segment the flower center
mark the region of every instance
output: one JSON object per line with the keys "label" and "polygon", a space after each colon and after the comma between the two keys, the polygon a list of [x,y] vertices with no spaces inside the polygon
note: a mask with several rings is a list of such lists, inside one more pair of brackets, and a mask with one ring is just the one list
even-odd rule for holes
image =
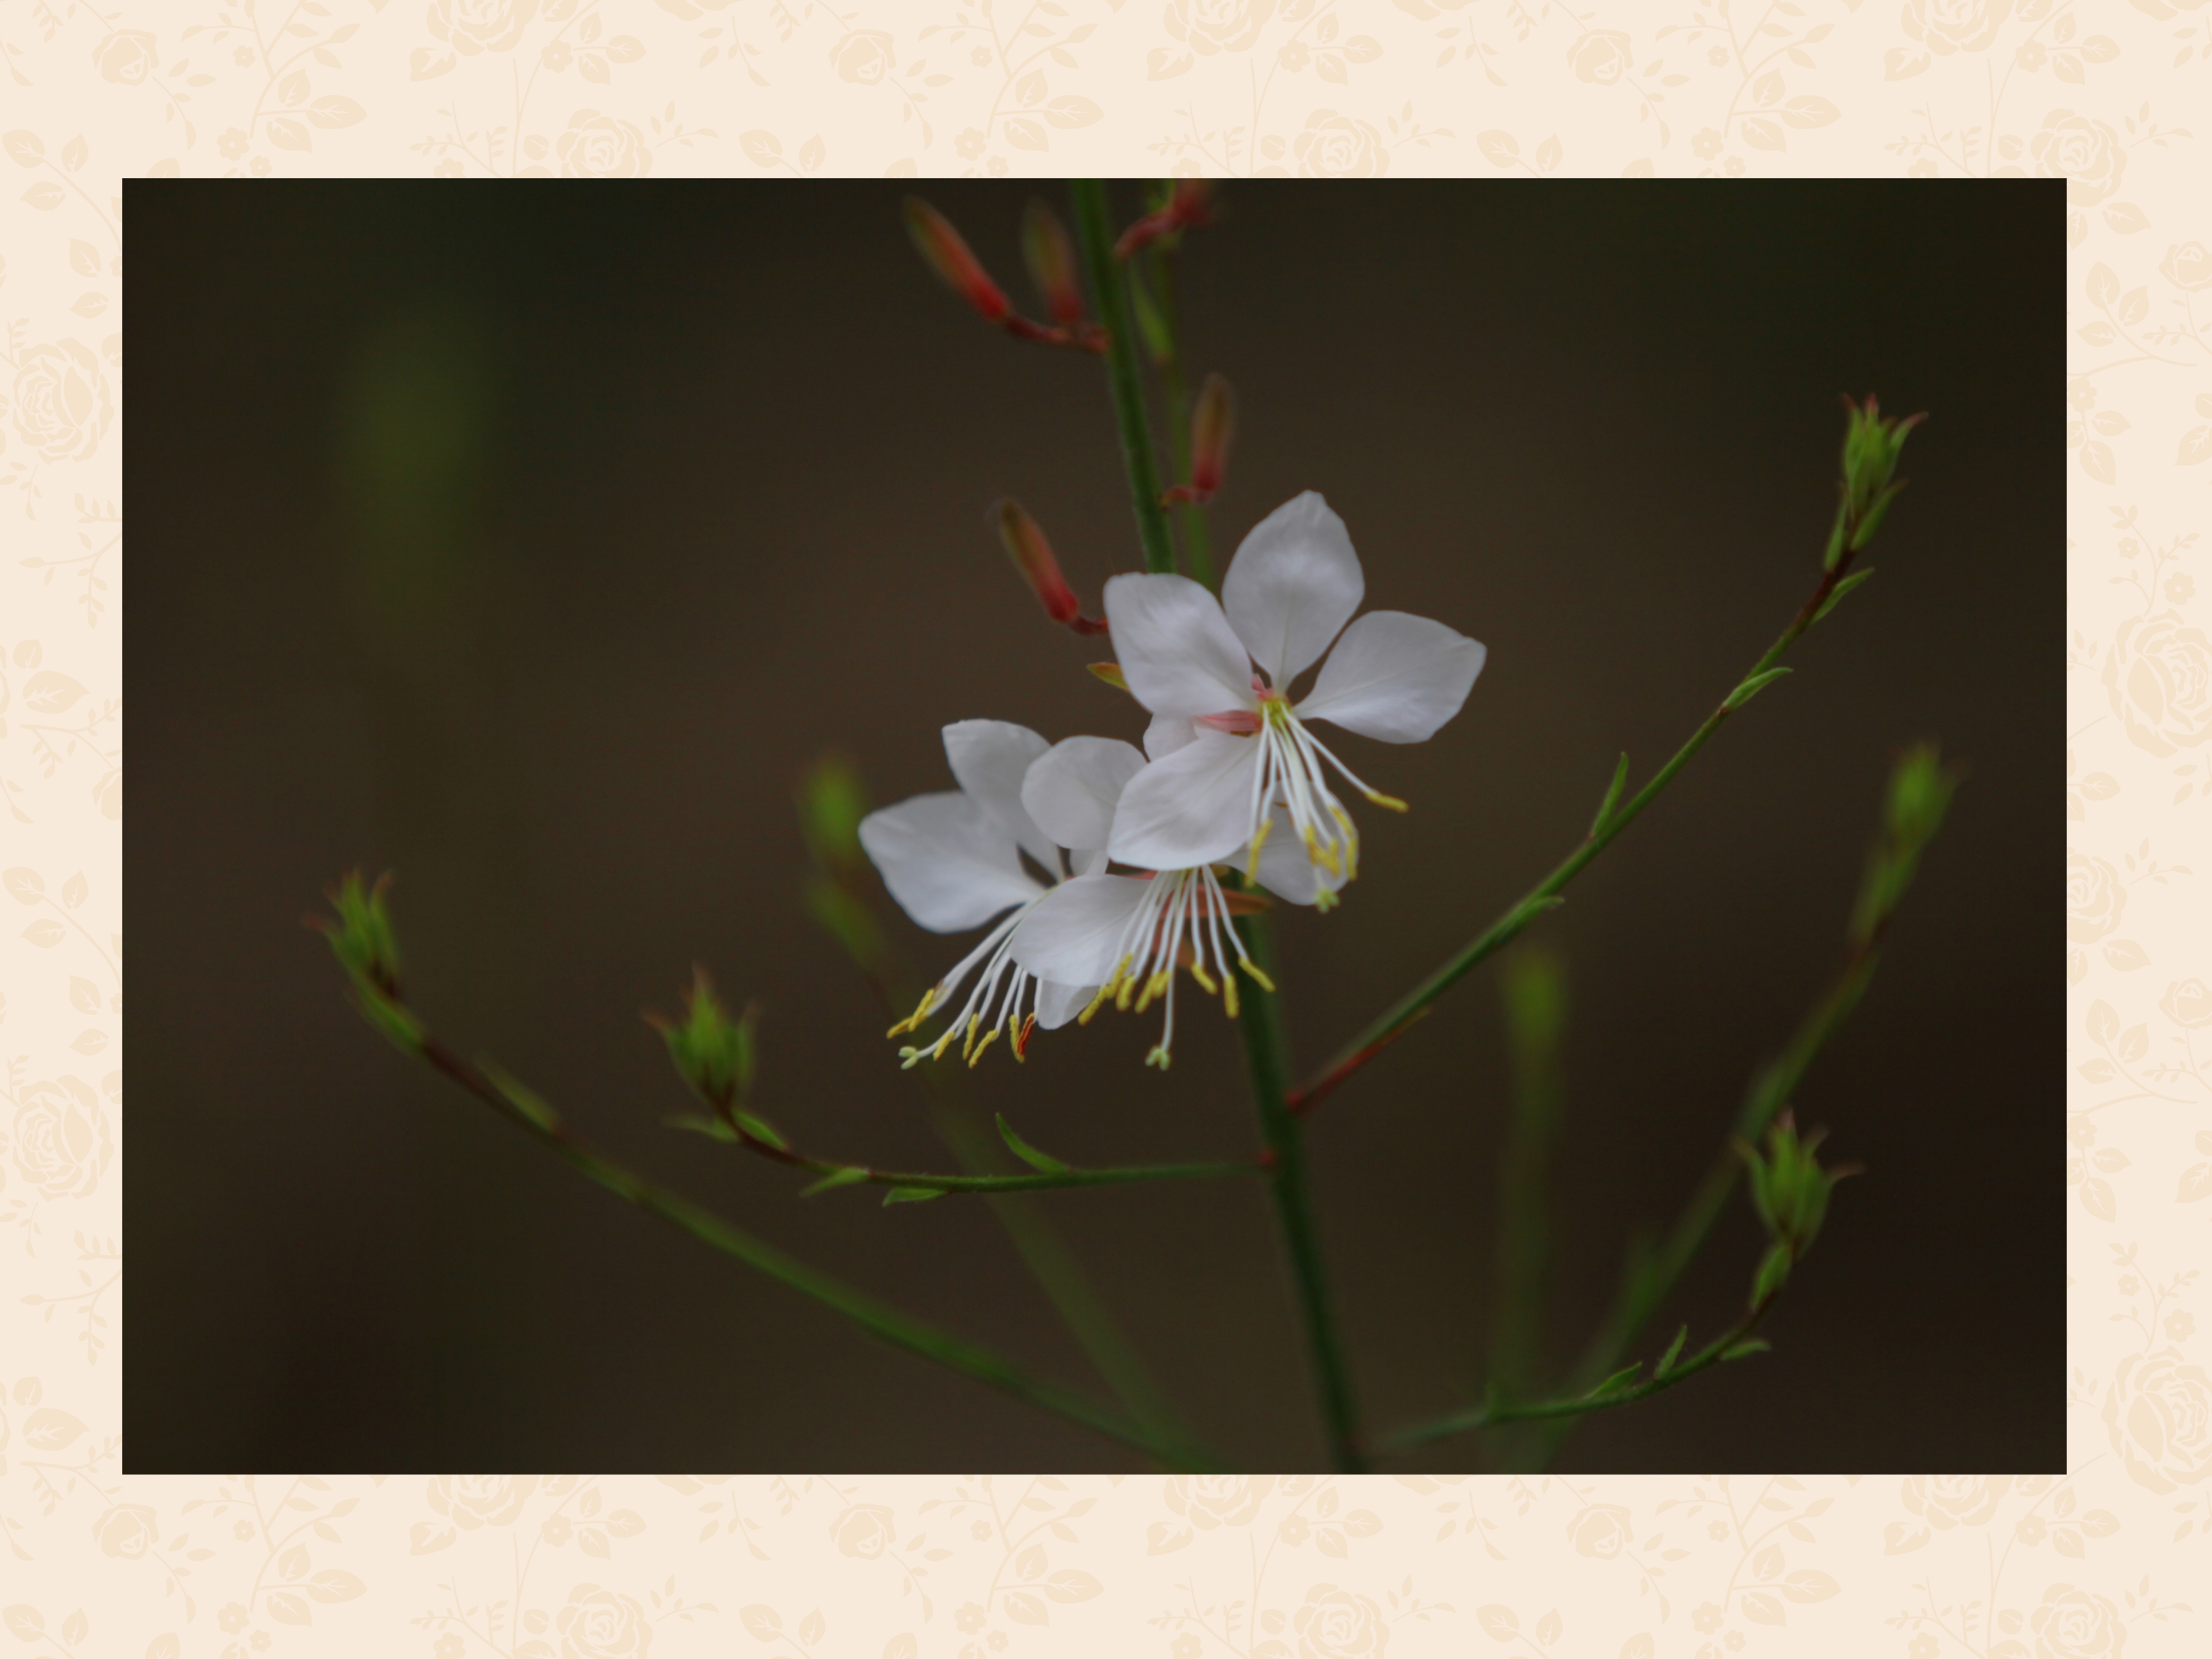
{"label": "flower center", "polygon": [[1269,976],[1250,960],[1228,919],[1234,908],[1210,866],[1157,874],[1121,937],[1115,969],[1078,1018],[1085,1024],[1109,1000],[1119,1011],[1143,1013],[1155,1000],[1164,1000],[1164,1024],[1161,1042],[1147,1054],[1146,1064],[1169,1067],[1174,1025],[1176,969],[1187,969],[1209,995],[1220,994],[1228,1017],[1237,1018],[1240,1008],[1232,963],[1267,991],[1275,989]]}

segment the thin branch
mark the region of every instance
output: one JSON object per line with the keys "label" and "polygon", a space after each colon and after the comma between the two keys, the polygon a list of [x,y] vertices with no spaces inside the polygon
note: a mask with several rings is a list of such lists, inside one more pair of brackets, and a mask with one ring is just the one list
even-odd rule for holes
{"label": "thin branch", "polygon": [[1847,546],[1833,568],[1827,570],[1784,632],[1659,772],[1619,811],[1601,815],[1583,842],[1540,884],[1485,931],[1340,1049],[1335,1058],[1289,1099],[1294,1112],[1310,1114],[1346,1079],[1404,1033],[1448,989],[1479,963],[1504,947],[1544,912],[1564,902],[1560,896],[1571,881],[1657,797],[1735,710],[1756,693],[1760,680],[1818,617],[1850,570],[1855,552]]}
{"label": "thin branch", "polygon": [[1000,1357],[883,1304],[864,1292],[792,1256],[592,1150],[567,1129],[546,1104],[511,1079],[496,1079],[432,1036],[404,1004],[361,971],[352,973],[361,1010],[397,1045],[424,1060],[550,1147],[585,1176],[648,1212],[667,1220],[708,1245],[842,1315],[881,1340],[938,1363],[1179,1468],[1194,1467],[1180,1450],[1162,1446],[1120,1414],[1056,1383],[1030,1375]]}
{"label": "thin branch", "polygon": [[1402,1452],[1455,1435],[1521,1421],[1576,1418],[1648,1398],[1729,1358],[1732,1352],[1748,1339],[1774,1298],[1771,1296],[1763,1303],[1750,1308],[1736,1325],[1696,1353],[1644,1382],[1600,1389],[1579,1396],[1517,1404],[1504,1402],[1462,1412],[1401,1433],[1386,1443],[1385,1452]]}

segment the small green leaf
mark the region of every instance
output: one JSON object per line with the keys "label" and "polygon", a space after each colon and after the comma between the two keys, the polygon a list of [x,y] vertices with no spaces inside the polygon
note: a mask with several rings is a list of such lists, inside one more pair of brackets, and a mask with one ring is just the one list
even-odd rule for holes
{"label": "small green leaf", "polygon": [[702,1134],[716,1140],[733,1144],[738,1138],[735,1131],[719,1120],[689,1115],[676,1115],[663,1119],[665,1126]]}
{"label": "small green leaf", "polygon": [[1721,1355],[1723,1361],[1734,1360],[1771,1350],[1771,1344],[1762,1338],[1750,1337],[1732,1345]]}
{"label": "small green leaf", "polygon": [[1609,1376],[1591,1390],[1586,1398],[1596,1398],[1625,1388],[1633,1382],[1643,1366],[1640,1360],[1632,1364]]}
{"label": "small green leaf", "polygon": [[1767,685],[1792,672],[1789,667],[1776,667],[1747,678],[1729,695],[1725,706],[1731,712],[1741,708]]}
{"label": "small green leaf", "polygon": [[422,1029],[404,1006],[392,1000],[366,978],[356,976],[356,1003],[370,1023],[404,1053],[420,1055],[424,1040]]}
{"label": "small green leaf", "polygon": [[811,1197],[823,1192],[865,1182],[871,1172],[864,1167],[847,1166],[834,1170],[801,1190],[800,1197]]}
{"label": "small green leaf", "polygon": [[1013,1131],[1001,1114],[996,1119],[998,1129],[1006,1145],[1019,1158],[1041,1173],[1055,1174],[1066,1172],[1071,1167],[1064,1162],[1042,1152],[1027,1143]]}
{"label": "small green leaf", "polygon": [[734,1115],[738,1127],[745,1133],[778,1150],[788,1150],[787,1143],[774,1127],[754,1114],[738,1109]]}
{"label": "small green leaf", "polygon": [[478,1056],[478,1067],[493,1081],[510,1103],[541,1129],[550,1131],[560,1126],[559,1115],[550,1104],[519,1080],[485,1057]]}
{"label": "small green leaf", "polygon": [[894,1187],[888,1190],[883,1201],[884,1206],[902,1203],[916,1203],[939,1198],[944,1195],[943,1189],[933,1188],[905,1187]]}
{"label": "small green leaf", "polygon": [[1673,1367],[1686,1340],[1687,1328],[1686,1323],[1679,1328],[1676,1334],[1655,1368],[1655,1377],[1665,1376]]}
{"label": "small green leaf", "polygon": [[1751,1297],[1752,1305],[1755,1307],[1762,1305],[1778,1293],[1787,1280],[1792,1264],[1790,1251],[1785,1244],[1778,1243],[1771,1246],[1762,1260],[1756,1275]]}
{"label": "small green leaf", "polygon": [[1869,567],[1853,573],[1838,582],[1814,615],[1813,621],[1817,623],[1826,617],[1845,595],[1870,578],[1875,572],[1874,568]]}
{"label": "small green leaf", "polygon": [[1629,762],[1629,756],[1624,751],[1620,756],[1608,788],[1593,821],[1589,835],[1593,839],[1602,831],[1610,819],[1624,788]]}

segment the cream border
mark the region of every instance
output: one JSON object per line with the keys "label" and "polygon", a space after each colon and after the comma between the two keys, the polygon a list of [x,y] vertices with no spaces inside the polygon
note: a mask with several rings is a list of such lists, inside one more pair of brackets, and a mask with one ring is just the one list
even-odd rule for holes
{"label": "cream border", "polygon": [[[2071,1659],[2203,1651],[2203,1613],[2178,1611],[2212,1558],[2212,1406],[2191,1282],[2211,1255],[2212,1121],[2190,1042],[2212,1015],[2204,881],[2212,877],[2212,648],[2189,620],[2212,445],[2212,364],[2192,307],[2212,282],[2212,212],[2198,159],[2212,34],[2193,0],[1775,0],[1730,23],[1712,4],[1620,4],[1583,15],[1539,0],[1040,0],[995,27],[977,3],[885,1],[848,15],[806,0],[27,0],[0,15],[6,349],[0,510],[9,524],[0,778],[15,919],[0,945],[10,1073],[1,1119],[0,1620],[30,1654],[501,1653],[581,1659],[730,1651],[848,1656],[1240,1653],[1322,1659],[1509,1650],[1574,1656],[1953,1653]],[[811,1480],[123,1478],[118,1460],[119,806],[120,177],[183,174],[1129,173],[1182,166],[1212,173],[2069,176],[2070,665],[2071,1475],[2065,1479],[1362,1480],[1186,1485],[1151,1478],[983,1484],[946,1477]]]}

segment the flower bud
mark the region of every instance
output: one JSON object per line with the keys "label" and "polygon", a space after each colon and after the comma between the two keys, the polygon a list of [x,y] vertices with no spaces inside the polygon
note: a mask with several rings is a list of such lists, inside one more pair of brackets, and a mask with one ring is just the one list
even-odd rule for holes
{"label": "flower bud", "polygon": [[1212,222],[1210,184],[1201,178],[1182,178],[1173,180],[1165,204],[1134,222],[1115,244],[1115,256],[1125,260],[1154,240]]}
{"label": "flower bud", "polygon": [[697,966],[692,988],[686,996],[685,1018],[680,1025],[649,1012],[645,1018],[662,1034],[680,1077],[726,1122],[733,1121],[750,1091],[754,1066],[753,1032],[757,1012],[750,1007],[740,1019],[731,1022],[715,996],[706,969]]}
{"label": "flower bud", "polygon": [[1103,633],[1106,624],[1082,617],[1080,601],[1063,577],[1048,542],[1038,524],[1010,496],[998,502],[994,514],[1001,540],[1012,561],[1031,586],[1051,620],[1084,634]]}
{"label": "flower bud", "polygon": [[1064,580],[1053,551],[1040,526],[1017,501],[1003,497],[994,509],[1001,540],[1014,562],[1037,596],[1048,617],[1057,623],[1068,624],[1080,614],[1080,601]]}
{"label": "flower bud", "polygon": [[1023,251],[1030,272],[1054,322],[1073,331],[1085,320],[1085,304],[1071,240],[1055,213],[1042,200],[1031,200],[1025,212],[1023,232]]}
{"label": "flower bud", "polygon": [[1913,428],[1927,417],[1923,412],[1899,419],[1881,417],[1877,398],[1870,393],[1863,407],[1846,396],[1847,427],[1842,453],[1842,498],[1827,554],[1827,568],[1834,568],[1846,547],[1856,553],[1871,540],[1894,496],[1904,486],[1892,479],[1904,444]]}
{"label": "flower bud", "polygon": [[1208,502],[1224,482],[1228,451],[1234,428],[1234,400],[1229,384],[1218,374],[1210,374],[1201,389],[1193,417],[1190,482],[1166,491],[1166,501],[1185,501],[1201,505]]}
{"label": "flower bud", "polygon": [[833,872],[861,868],[863,854],[857,832],[860,823],[871,809],[866,789],[854,764],[846,757],[832,753],[819,757],[801,779],[798,802],[801,827],[810,852],[821,868]]}
{"label": "flower bud", "polygon": [[1791,1267],[1808,1250],[1825,1218],[1830,1193],[1836,1182],[1856,1171],[1852,1166],[1823,1170],[1814,1155],[1825,1133],[1818,1130],[1801,1141],[1791,1113],[1785,1109],[1768,1130],[1765,1156],[1739,1138],[1735,1146],[1748,1168],[1754,1206],[1773,1243],[1755,1276],[1751,1305],[1758,1307],[1782,1286]]}
{"label": "flower bud", "polygon": [[1940,830],[1960,780],[1958,770],[1943,767],[1937,745],[1924,742],[1906,751],[1893,768],[1886,799],[1883,825],[1871,848],[1855,908],[1849,937],[1854,947],[1869,946],[1902,898],[1915,875],[1918,856]]}
{"label": "flower bud", "polygon": [[337,918],[308,917],[306,923],[325,933],[341,963],[359,983],[389,1000],[399,997],[399,955],[386,898],[394,878],[389,871],[380,876],[373,887],[365,887],[360,870],[349,872],[327,895],[337,912]]}
{"label": "flower bud", "polygon": [[904,205],[908,230],[919,252],[939,276],[988,322],[1002,325],[1012,312],[1011,303],[973,254],[959,234],[940,213],[917,197],[908,197]]}

